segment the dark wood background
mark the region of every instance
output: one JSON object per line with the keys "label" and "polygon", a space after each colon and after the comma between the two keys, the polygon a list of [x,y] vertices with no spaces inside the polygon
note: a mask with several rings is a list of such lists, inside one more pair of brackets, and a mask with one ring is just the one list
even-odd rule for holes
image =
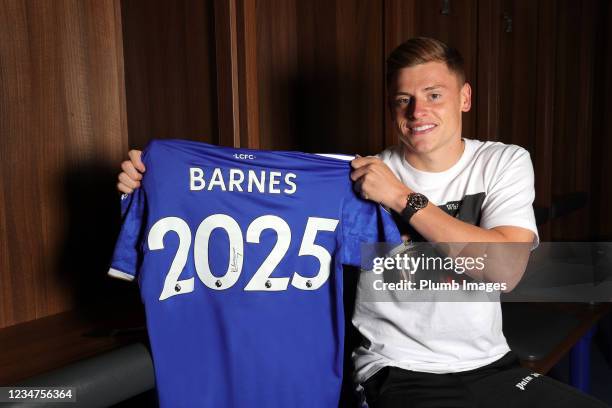
{"label": "dark wood background", "polygon": [[581,210],[541,226],[542,240],[612,240],[612,216],[607,204],[612,202],[612,101],[612,6],[608,0],[460,0],[438,1],[398,0],[363,1],[343,0],[176,0],[0,0],[0,328],[100,302],[116,302],[132,290],[104,277],[118,227],[118,207],[115,179],[128,148],[141,148],[152,138],[176,137],[253,148],[372,154],[395,142],[385,103],[384,56],[406,38],[419,35],[434,36],[460,49],[466,60],[468,80],[474,87],[473,109],[464,118],[464,137],[516,143],[530,150],[536,171],[537,205],[548,208],[561,194],[587,192],[588,204]]}

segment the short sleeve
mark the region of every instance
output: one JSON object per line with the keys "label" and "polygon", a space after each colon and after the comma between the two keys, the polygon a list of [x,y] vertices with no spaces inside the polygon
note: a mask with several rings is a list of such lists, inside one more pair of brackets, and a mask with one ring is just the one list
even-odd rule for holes
{"label": "short sleeve", "polygon": [[341,223],[342,227],[342,244],[341,251],[343,264],[355,266],[361,266],[361,248],[362,244],[381,242],[386,242],[396,245],[402,242],[399,231],[390,213],[380,205],[360,198],[351,190],[345,198],[342,207]]}
{"label": "short sleeve", "polygon": [[138,188],[133,193],[121,195],[122,226],[115,247],[108,274],[113,277],[125,280],[132,281],[136,276],[141,255],[140,249],[142,232],[145,222],[144,217],[146,206],[145,192],[142,188]]}
{"label": "short sleeve", "polygon": [[484,201],[480,226],[488,229],[500,226],[512,226],[524,228],[535,233],[534,248],[539,241],[533,206],[535,196],[534,181],[534,172],[529,152],[521,148],[516,149],[500,158]]}

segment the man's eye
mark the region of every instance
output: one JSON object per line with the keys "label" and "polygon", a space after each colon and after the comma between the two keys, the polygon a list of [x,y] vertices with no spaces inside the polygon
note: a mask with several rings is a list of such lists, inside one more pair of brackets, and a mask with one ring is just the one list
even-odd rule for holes
{"label": "man's eye", "polygon": [[410,103],[410,99],[408,98],[397,98],[395,102],[396,106],[400,106],[407,105]]}
{"label": "man's eye", "polygon": [[437,100],[441,98],[442,96],[441,94],[433,93],[435,94],[431,94],[430,97],[433,100]]}

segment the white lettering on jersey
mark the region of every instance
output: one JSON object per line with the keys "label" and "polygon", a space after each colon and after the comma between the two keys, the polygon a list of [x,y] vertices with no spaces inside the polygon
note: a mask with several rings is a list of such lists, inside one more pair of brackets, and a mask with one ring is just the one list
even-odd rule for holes
{"label": "white lettering on jersey", "polygon": [[244,173],[241,171],[237,169],[230,169],[229,191],[234,191],[234,188],[238,191],[242,192],[243,190],[241,184],[244,180]]}
{"label": "white lettering on jersey", "polygon": [[297,185],[292,181],[291,180],[296,178],[297,176],[293,173],[289,173],[285,175],[285,183],[290,186],[291,186],[291,189],[287,190],[285,188],[284,193],[288,194],[292,194],[296,192],[297,188]]}
{"label": "white lettering on jersey", "polygon": [[226,191],[226,189],[222,174],[221,169],[217,168],[215,168],[213,172],[213,175],[208,186],[208,191],[211,191],[215,186],[219,186],[223,191]]}
{"label": "white lettering on jersey", "polygon": [[281,172],[270,172],[270,184],[269,182],[270,189],[270,193],[279,194],[280,190],[276,188],[280,183],[281,182],[277,179],[281,176]]}
{"label": "white lettering on jersey", "polygon": [[205,185],[205,182],[203,178],[204,174],[203,170],[199,168],[190,168],[190,190],[193,191],[198,191],[204,189]]}
{"label": "white lettering on jersey", "polygon": [[263,170],[259,171],[252,170],[248,170],[245,176],[244,170],[236,169],[229,169],[229,175],[225,176],[220,168],[213,168],[212,175],[207,181],[205,170],[197,167],[191,167],[189,187],[191,191],[197,191],[206,190],[208,191],[217,190],[233,192],[255,192],[273,194],[294,194],[297,190],[297,186],[296,182],[297,176],[295,173],[288,173],[284,174],[279,171],[273,171],[267,172]]}
{"label": "white lettering on jersey", "polygon": [[248,192],[252,192],[253,191],[252,184],[256,184],[258,189],[260,193],[264,193],[265,191],[264,185],[265,183],[265,172],[263,171],[260,172],[261,176],[261,179],[258,179],[254,171],[249,169],[248,174]]}
{"label": "white lettering on jersey", "polygon": [[[271,277],[289,251],[292,238],[291,228],[286,221],[276,215],[263,215],[253,220],[246,230],[246,244],[260,244],[262,232],[271,229],[276,233],[276,242],[271,251],[243,289],[245,291],[286,291],[290,282],[294,288],[306,291],[313,291],[318,289],[328,281],[332,264],[332,259],[328,248],[315,243],[318,234],[326,232],[334,233],[340,220],[309,216],[300,246],[298,256],[312,256],[318,260],[318,273],[314,276],[306,277],[295,271],[290,276],[278,277]],[[233,217],[225,214],[212,214],[204,219],[197,228],[193,242],[193,266],[201,282],[207,287],[216,291],[227,290],[236,284],[243,270],[243,265],[252,265],[244,262],[243,258],[245,242],[241,227]],[[179,280],[180,276],[187,266],[189,252],[191,248],[192,238],[189,225],[179,217],[166,217],[157,221],[151,228],[148,239],[149,250],[164,250],[164,236],[171,231],[178,235],[179,244],[169,270],[166,276],[159,300],[165,300],[174,296],[194,292],[194,278]],[[209,247],[210,238],[214,229],[221,229],[227,234],[229,241],[229,262],[224,274],[220,276],[212,273],[210,262]]]}
{"label": "white lettering on jersey", "polygon": [[236,153],[233,156],[234,158],[239,159],[246,159],[253,160],[257,157],[256,156],[252,154]]}

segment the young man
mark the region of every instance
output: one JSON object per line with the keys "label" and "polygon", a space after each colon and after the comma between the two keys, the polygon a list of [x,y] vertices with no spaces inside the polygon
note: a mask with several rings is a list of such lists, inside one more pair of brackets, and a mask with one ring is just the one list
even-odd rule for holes
{"label": "young man", "polygon": [[[538,239],[532,205],[535,193],[533,170],[528,152],[517,146],[466,139],[461,136],[462,113],[471,108],[471,89],[465,78],[462,56],[457,51],[434,39],[414,38],[402,44],[392,52],[387,61],[387,83],[391,113],[401,143],[374,157],[357,158],[352,163],[354,170],[351,177],[363,197],[382,204],[399,215],[411,239],[439,243],[447,242],[513,243],[524,243],[527,248],[537,245]],[[362,345],[353,353],[357,382],[363,386],[369,407],[520,407],[524,406],[561,407],[599,407],[605,405],[563,384],[521,368],[509,348],[502,332],[501,308],[498,302],[375,302],[363,295],[368,290],[360,284],[353,322],[364,338]],[[138,151],[130,151],[130,160],[122,163],[123,172],[119,176],[118,190],[127,193],[138,187],[144,167]],[[485,280],[505,283],[509,291],[517,284],[525,268],[506,268],[501,272],[488,274]]]}

